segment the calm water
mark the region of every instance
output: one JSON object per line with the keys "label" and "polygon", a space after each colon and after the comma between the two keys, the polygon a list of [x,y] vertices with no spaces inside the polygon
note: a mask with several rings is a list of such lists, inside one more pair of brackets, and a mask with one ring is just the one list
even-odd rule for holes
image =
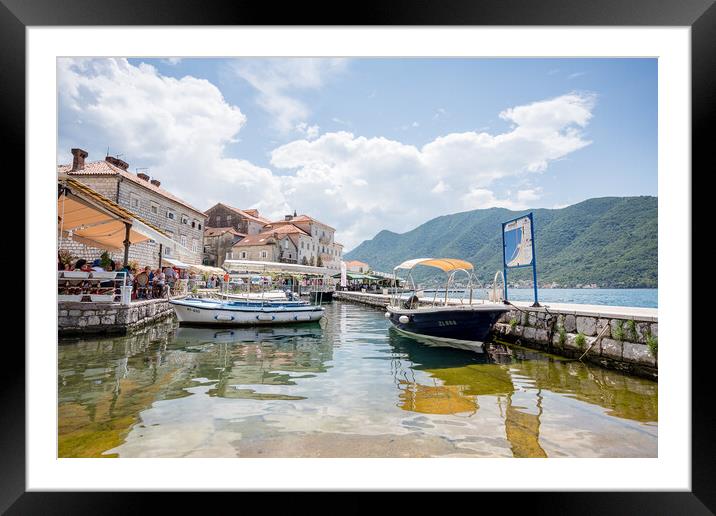
{"label": "calm water", "polygon": [[59,347],[59,456],[64,457],[416,457],[439,456],[496,457],[656,457],[657,453],[657,383],[523,349],[495,344],[485,355],[426,346],[391,330],[381,311],[347,303],[326,304],[327,315],[322,324],[286,327],[218,330],[177,327],[172,321],[128,337],[62,342]]}
{"label": "calm water", "polygon": [[[538,297],[540,302],[591,304],[599,305],[658,308],[658,289],[538,289]],[[510,300],[519,301],[532,301],[534,297],[533,289],[525,289],[509,288],[508,295]],[[424,290],[432,294],[435,290]]]}

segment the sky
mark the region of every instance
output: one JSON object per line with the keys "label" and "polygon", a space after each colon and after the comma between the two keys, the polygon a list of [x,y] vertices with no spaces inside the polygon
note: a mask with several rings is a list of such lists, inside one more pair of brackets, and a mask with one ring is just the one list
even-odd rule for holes
{"label": "sky", "polygon": [[440,215],[492,207],[516,209],[564,207],[592,197],[657,195],[657,59],[351,58],[169,58],[58,58],[58,164],[72,163],[71,148],[78,147],[89,152],[88,160],[100,160],[110,153],[162,182],[163,187],[204,211],[219,201],[243,209],[254,208],[273,220],[292,212],[305,213],[336,228],[336,237],[346,252],[384,229],[402,233]]}

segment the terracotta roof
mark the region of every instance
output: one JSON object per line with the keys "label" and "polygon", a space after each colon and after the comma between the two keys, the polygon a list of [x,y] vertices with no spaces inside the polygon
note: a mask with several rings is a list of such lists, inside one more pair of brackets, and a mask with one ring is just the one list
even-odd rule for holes
{"label": "terracotta roof", "polygon": [[242,246],[259,245],[270,245],[276,242],[273,236],[273,233],[261,233],[253,235],[249,235],[232,246],[235,247]]}
{"label": "terracotta roof", "polygon": [[304,214],[290,218],[290,220],[282,220],[271,222],[269,223],[273,225],[282,224],[292,224],[296,222],[306,222],[311,223],[311,222],[323,225],[324,226],[335,231],[335,229],[327,224],[321,222],[316,219]]}
{"label": "terracotta roof", "polygon": [[247,236],[233,246],[235,247],[245,245],[266,245],[274,243],[276,241],[275,234],[280,239],[284,238],[286,235],[298,248],[300,236],[310,236],[306,232],[295,226],[291,225],[287,225],[269,229],[258,234]]}
{"label": "terracotta roof", "polygon": [[263,233],[293,234],[297,235],[310,236],[307,232],[292,224],[283,224],[273,228],[273,222],[272,224],[265,226]]}
{"label": "terracotta roof", "polygon": [[346,266],[370,266],[367,263],[355,260],[351,260],[346,262]]}
{"label": "terracotta roof", "polygon": [[205,236],[210,237],[223,235],[224,233],[229,232],[235,236],[240,236],[245,237],[246,235],[237,231],[232,227],[220,227],[216,228],[212,227],[206,227],[204,234]]}
{"label": "terracotta roof", "polygon": [[138,177],[134,174],[103,160],[103,161],[86,162],[83,169],[72,171],[70,165],[58,165],[58,172],[67,174],[73,176],[114,175],[118,175],[171,200],[205,217],[207,216],[203,211],[196,208],[162,188],[155,185]]}
{"label": "terracotta roof", "polygon": [[218,203],[206,211],[208,211],[217,206],[222,206],[244,217],[260,223],[264,225],[271,222],[267,219],[258,215],[258,210],[253,209],[245,210],[239,209],[224,203]]}

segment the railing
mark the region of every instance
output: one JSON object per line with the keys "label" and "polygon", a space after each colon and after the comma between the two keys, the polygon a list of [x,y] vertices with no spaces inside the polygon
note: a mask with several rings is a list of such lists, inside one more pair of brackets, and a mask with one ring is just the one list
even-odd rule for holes
{"label": "railing", "polygon": [[123,271],[110,272],[106,271],[58,271],[58,301],[89,302],[119,302],[123,292],[127,292],[127,287],[132,288],[127,283],[127,273]]}

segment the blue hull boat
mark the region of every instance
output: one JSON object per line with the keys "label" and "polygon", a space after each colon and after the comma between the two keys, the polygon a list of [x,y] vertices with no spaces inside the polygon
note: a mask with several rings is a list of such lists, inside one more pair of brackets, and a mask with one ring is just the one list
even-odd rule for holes
{"label": "blue hull boat", "polygon": [[[488,337],[498,319],[511,309],[505,304],[474,300],[472,285],[473,277],[470,272],[473,268],[472,264],[462,260],[447,258],[422,258],[405,261],[394,269],[409,269],[408,280],[412,282],[412,270],[415,266],[420,265],[438,268],[448,274],[444,291],[446,297],[438,302],[437,291],[430,304],[414,295],[406,300],[397,295],[392,298],[385,315],[397,330],[430,345],[445,346],[482,352],[483,343]],[[468,277],[469,300],[457,302],[448,298],[456,272],[464,272]]]}

